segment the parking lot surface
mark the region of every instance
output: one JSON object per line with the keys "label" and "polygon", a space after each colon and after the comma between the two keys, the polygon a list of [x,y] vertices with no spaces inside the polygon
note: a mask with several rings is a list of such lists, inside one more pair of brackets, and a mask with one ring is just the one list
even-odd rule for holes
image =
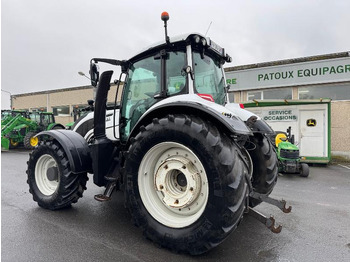
{"label": "parking lot surface", "polygon": [[50,211],[41,208],[33,201],[26,182],[26,163],[29,157],[29,151],[11,151],[1,153],[1,261],[87,261],[213,261],[350,261],[350,164],[339,164],[327,166],[314,166],[310,168],[310,177],[304,178],[294,175],[281,175],[271,196],[278,199],[284,198],[293,208],[291,214],[284,214],[277,208],[264,203],[255,208],[268,216],[273,214],[278,223],[284,224],[281,234],[274,234],[252,217],[245,216],[240,226],[220,245],[206,254],[194,257],[181,254],[176,254],[158,247],[143,237],[141,232],[131,222],[131,218],[124,206],[123,192],[114,192],[112,201],[101,203],[94,200],[94,195],[103,192],[103,188],[99,188],[89,181],[83,198],[70,208],[57,211]]}

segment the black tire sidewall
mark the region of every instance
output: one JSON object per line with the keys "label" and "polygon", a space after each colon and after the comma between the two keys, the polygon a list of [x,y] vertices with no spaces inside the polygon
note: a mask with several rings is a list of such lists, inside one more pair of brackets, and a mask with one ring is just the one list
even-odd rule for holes
{"label": "black tire sidewall", "polygon": [[[252,182],[253,190],[258,193],[268,195],[271,193],[274,187],[277,182],[278,174],[278,160],[276,152],[269,139],[265,135],[261,134],[255,134],[251,139],[255,146],[254,150],[248,150],[253,162],[253,171]],[[250,206],[254,207],[261,203],[261,200],[254,199],[250,198]]]}
{"label": "black tire sidewall", "polygon": [[309,166],[305,163],[301,163],[301,167],[300,176],[303,177],[308,177],[309,175]]}

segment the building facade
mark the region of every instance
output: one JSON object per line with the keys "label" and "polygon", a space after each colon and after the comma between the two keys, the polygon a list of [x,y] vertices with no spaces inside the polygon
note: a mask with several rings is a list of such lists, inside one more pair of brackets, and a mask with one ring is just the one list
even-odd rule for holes
{"label": "building facade", "polygon": [[[54,90],[20,94],[11,96],[13,108],[34,111],[54,112],[56,122],[60,123],[64,125],[74,121],[73,110],[75,108],[84,108],[88,106],[88,100],[94,100],[94,88],[91,86],[83,86],[79,87],[65,88]],[[117,85],[112,84],[110,92],[108,94],[108,103],[114,103],[117,87]],[[121,90],[118,93],[118,98],[120,101]]]}
{"label": "building facade", "polygon": [[331,133],[331,150],[333,158],[337,157],[350,160],[350,125],[350,56],[349,52],[342,52],[333,54],[323,55],[255,64],[225,68],[227,82],[230,86],[229,93],[231,100],[237,103],[248,103],[262,101],[285,100],[287,104],[289,100],[294,101],[298,100],[305,101],[310,99],[314,100],[331,99],[331,115],[330,119]]}

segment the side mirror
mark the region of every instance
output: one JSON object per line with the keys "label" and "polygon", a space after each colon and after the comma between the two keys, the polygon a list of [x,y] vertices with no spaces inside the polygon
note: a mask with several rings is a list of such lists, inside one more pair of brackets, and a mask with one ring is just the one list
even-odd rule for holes
{"label": "side mirror", "polygon": [[92,61],[90,63],[90,69],[89,73],[90,73],[91,84],[92,86],[96,87],[99,80],[99,68],[97,64]]}

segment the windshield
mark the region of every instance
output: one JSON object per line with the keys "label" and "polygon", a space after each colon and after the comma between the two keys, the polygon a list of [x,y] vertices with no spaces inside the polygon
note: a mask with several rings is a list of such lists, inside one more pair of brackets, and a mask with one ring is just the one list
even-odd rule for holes
{"label": "windshield", "polygon": [[224,76],[219,61],[215,61],[210,57],[205,55],[202,59],[200,54],[196,52],[193,53],[194,67],[194,74],[195,78],[194,83],[195,89],[198,93],[203,94],[210,94],[213,98],[215,102],[219,104],[224,105],[226,100],[226,94]]}

